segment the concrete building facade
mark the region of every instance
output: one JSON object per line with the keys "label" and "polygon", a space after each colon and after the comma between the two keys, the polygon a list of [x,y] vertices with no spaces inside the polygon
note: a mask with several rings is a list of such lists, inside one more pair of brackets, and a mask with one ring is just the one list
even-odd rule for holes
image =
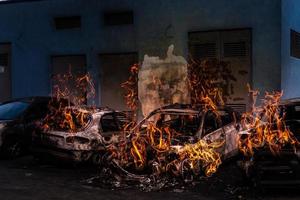
{"label": "concrete building facade", "polygon": [[[297,68],[300,61],[289,57],[289,29],[293,28],[300,31],[300,2],[296,0],[200,0],[75,0],[42,0],[40,1],[28,1],[5,3],[0,4],[0,44],[10,44],[10,66],[11,98],[36,95],[49,95],[51,91],[51,80],[53,57],[60,56],[80,55],[84,56],[87,70],[94,78],[97,92],[96,103],[102,106],[101,93],[101,82],[106,78],[114,77],[113,73],[121,69],[115,69],[105,74],[102,65],[101,56],[131,54],[137,55],[137,61],[142,61],[144,55],[159,56],[165,56],[166,49],[171,44],[175,44],[175,54],[187,57],[189,53],[189,40],[188,36],[190,32],[236,29],[249,29],[251,33],[251,83],[253,87],[263,91],[268,91],[284,89],[288,97],[300,94],[299,76],[300,72]],[[133,18],[132,23],[108,26],[105,21],[105,13],[121,13],[125,11],[131,13]],[[80,28],[58,30],[55,26],[55,18],[70,16],[80,16]]]}
{"label": "concrete building facade", "polygon": [[[299,55],[297,59],[297,57],[291,56],[291,47],[293,46],[291,38],[291,30],[298,32],[300,32],[300,1],[296,0],[282,0],[282,17],[281,36],[282,40],[281,55],[281,64],[282,70],[281,68],[282,74],[281,79],[282,85],[282,89],[284,92],[284,97],[289,98],[300,97],[300,60]],[[298,50],[300,46],[300,36],[299,34],[295,42]]]}

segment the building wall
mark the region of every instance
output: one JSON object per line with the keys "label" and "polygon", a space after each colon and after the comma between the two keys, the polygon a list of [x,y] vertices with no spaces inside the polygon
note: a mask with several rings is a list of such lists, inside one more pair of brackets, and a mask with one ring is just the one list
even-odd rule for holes
{"label": "building wall", "polygon": [[290,29],[300,32],[300,0],[282,0],[282,47],[281,51],[282,61],[282,79],[281,77],[282,88],[284,92],[284,97],[289,98],[300,97],[300,59],[296,58],[290,56]]}
{"label": "building wall", "polygon": [[[101,68],[99,68],[98,53],[137,52],[141,61],[145,54],[163,56],[170,44],[175,44],[175,53],[184,56],[188,56],[188,32],[219,29],[252,28],[253,62],[252,79],[253,87],[263,90],[280,90],[280,62],[281,0],[275,0],[191,0],[87,0],[45,0],[43,1],[0,5],[0,42],[12,42],[12,91],[13,97],[19,97],[33,95],[48,95],[50,91],[50,85],[51,55],[86,54],[88,69],[98,84],[101,77]],[[112,10],[125,10],[134,10],[134,25],[114,27],[103,27],[101,17],[103,11]],[[76,30],[55,31],[53,24],[53,16],[82,15],[82,29]]]}

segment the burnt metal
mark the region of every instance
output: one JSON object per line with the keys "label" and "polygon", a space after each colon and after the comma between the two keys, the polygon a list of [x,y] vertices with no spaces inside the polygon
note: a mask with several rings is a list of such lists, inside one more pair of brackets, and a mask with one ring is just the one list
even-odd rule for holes
{"label": "burnt metal", "polygon": [[[256,150],[253,157],[251,159],[247,159],[242,162],[241,166],[244,170],[245,176],[248,181],[253,184],[257,186],[263,186],[264,188],[273,187],[289,187],[287,188],[300,186],[300,149],[299,145],[294,146],[288,144],[277,154],[272,153],[269,148],[264,147]],[[299,141],[300,137],[300,99],[295,98],[282,101],[281,105],[279,106],[284,122],[295,138]]]}
{"label": "burnt metal", "polygon": [[[104,153],[108,144],[118,139],[122,132],[123,125],[129,122],[128,114],[124,112],[120,112],[107,108],[103,108],[75,107],[72,109],[90,113],[89,120],[87,124],[74,132],[70,132],[69,130],[62,130],[56,127],[52,128],[49,130],[40,130],[35,132],[32,137],[33,142],[32,149],[33,154],[38,157],[44,156],[44,155],[53,157],[57,159],[74,162],[91,162],[95,164],[99,164],[101,157]],[[105,121],[103,117],[110,116],[111,118]]]}
{"label": "burnt metal", "polygon": [[67,100],[63,99],[59,100],[51,97],[29,97],[25,98],[21,98],[10,101],[5,102],[0,105],[0,114],[2,109],[6,106],[11,106],[19,104],[25,106],[14,111],[18,112],[15,117],[12,114],[12,109],[8,110],[4,113],[2,113],[2,119],[0,119],[0,153],[1,157],[6,158],[14,158],[29,153],[29,149],[31,145],[31,138],[32,134],[36,129],[36,124],[47,115],[48,109],[48,105],[50,101],[57,104],[63,105],[67,105]]}

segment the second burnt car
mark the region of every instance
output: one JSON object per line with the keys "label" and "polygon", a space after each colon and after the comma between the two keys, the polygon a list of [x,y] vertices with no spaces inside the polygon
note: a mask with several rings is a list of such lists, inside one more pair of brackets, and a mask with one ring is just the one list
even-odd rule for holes
{"label": "second burnt car", "polygon": [[108,108],[76,107],[68,107],[59,111],[47,120],[47,118],[42,122],[42,126],[39,131],[37,131],[33,134],[32,151],[34,155],[40,158],[45,157],[71,162],[85,162],[89,161],[98,163],[99,158],[105,149],[105,144],[111,143],[113,139],[116,140],[117,135],[120,135],[123,130],[123,126],[129,122],[128,113],[118,111]]}
{"label": "second burnt car", "polygon": [[282,118],[285,125],[292,134],[295,140],[295,146],[288,143],[277,153],[272,152],[269,147],[265,146],[256,150],[250,160],[246,160],[241,162],[241,166],[245,173],[245,178],[256,186],[273,187],[299,187],[300,183],[300,148],[299,144],[300,138],[300,98],[291,99],[283,100],[280,104],[278,108],[279,113]]}
{"label": "second burnt car", "polygon": [[239,133],[239,128],[238,123],[240,118],[240,114],[227,106],[220,106],[214,110],[206,107],[208,105],[199,105],[193,106],[189,104],[173,104],[159,108],[153,111],[136,126],[133,131],[143,132],[148,123],[154,123],[155,126],[160,127],[169,127],[178,133],[182,133],[172,139],[172,146],[181,145],[187,143],[194,143],[201,139],[205,140],[209,143],[217,141],[224,141],[224,145],[219,150],[224,159],[230,158],[238,155],[239,151],[238,147]]}

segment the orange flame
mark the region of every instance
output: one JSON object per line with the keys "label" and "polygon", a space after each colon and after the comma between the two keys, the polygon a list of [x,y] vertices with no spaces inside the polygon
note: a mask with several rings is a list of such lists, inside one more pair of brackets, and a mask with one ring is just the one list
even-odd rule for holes
{"label": "orange flame", "polygon": [[244,155],[249,156],[253,156],[254,150],[267,146],[272,153],[276,154],[280,153],[280,150],[286,145],[290,144],[294,148],[298,143],[297,139],[293,135],[293,133],[289,130],[285,124],[284,119],[284,115],[280,111],[280,100],[284,92],[276,92],[270,93],[266,92],[262,105],[261,107],[256,106],[256,100],[259,93],[258,91],[254,91],[249,88],[249,91],[252,97],[253,102],[251,111],[243,114],[242,116],[241,125],[247,134],[242,136],[239,142],[239,146],[240,150]]}
{"label": "orange flame", "polygon": [[[112,154],[124,167],[128,166],[132,166],[130,162],[132,161],[137,170],[143,169],[147,164],[156,163],[152,168],[156,170],[156,174],[168,171],[175,175],[180,175],[183,167],[194,172],[194,174],[198,174],[204,169],[205,175],[210,176],[215,172],[221,163],[221,156],[217,151],[218,148],[224,144],[224,141],[210,143],[200,140],[194,144],[182,144],[179,148],[175,148],[172,145],[172,140],[176,138],[176,136],[186,134],[184,133],[179,133],[169,127],[170,126],[158,127],[153,123],[149,123],[142,133],[138,130],[130,133],[129,137],[123,137],[123,141],[119,143],[123,143],[126,138],[130,138],[129,142],[125,142],[127,147],[123,146],[122,150],[116,151],[117,147],[112,148]],[[217,111],[217,105],[224,104],[222,97],[222,90],[219,88],[214,88],[213,85],[214,80],[210,80],[206,77],[199,79],[199,74],[191,73],[190,83],[192,94],[193,102],[195,105],[200,102],[205,105],[204,109]],[[136,114],[138,107],[138,93],[137,89],[138,79],[138,65],[133,65],[130,70],[130,78],[120,86],[126,90],[125,99],[128,108]],[[131,123],[127,124],[124,128],[124,132],[128,132],[136,123],[136,116]],[[175,153],[178,158],[168,160],[168,155],[171,153]],[[149,161],[147,155],[149,150],[154,157]],[[157,84],[161,84],[158,80],[152,80]],[[130,154],[125,150],[129,148]]]}
{"label": "orange flame", "polygon": [[138,64],[134,64],[130,69],[130,74],[129,79],[125,82],[121,84],[121,86],[125,91],[125,93],[124,98],[127,106],[133,113],[133,121],[136,121],[138,106],[139,106],[138,93],[138,78],[139,66]]}
{"label": "orange flame", "polygon": [[82,127],[86,125],[88,117],[88,113],[77,109],[71,109],[70,106],[81,106],[85,104],[87,99],[93,99],[95,96],[95,89],[93,81],[91,77],[88,73],[84,75],[76,77],[71,73],[71,66],[66,74],[59,74],[54,77],[54,82],[56,83],[53,87],[53,94],[52,92],[53,99],[49,103],[48,107],[50,112],[43,121],[43,129],[47,130],[52,128],[67,131],[72,132],[76,131],[78,127]]}

